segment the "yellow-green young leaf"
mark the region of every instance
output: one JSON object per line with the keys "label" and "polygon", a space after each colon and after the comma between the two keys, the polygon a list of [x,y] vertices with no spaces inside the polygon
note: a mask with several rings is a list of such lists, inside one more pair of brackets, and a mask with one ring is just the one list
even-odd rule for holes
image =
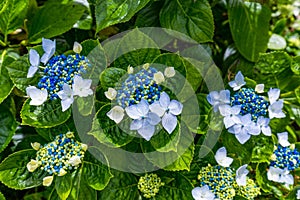
{"label": "yellow-green young leaf", "polygon": [[6,200],[4,195],[0,192],[0,200]]}
{"label": "yellow-green young leaf", "polygon": [[231,33],[236,46],[239,51],[247,60],[252,61],[257,61],[259,53],[263,53],[267,50],[267,46],[269,39],[268,30],[269,32],[269,22],[271,18],[271,13],[269,8],[265,6],[255,2],[245,2],[241,0],[229,0],[228,7],[229,21]]}
{"label": "yellow-green young leaf", "polygon": [[45,102],[43,105],[37,106],[31,106],[30,103],[31,99],[27,99],[24,103],[24,104],[21,111],[22,124],[32,126],[38,128],[48,128],[56,126],[61,124],[68,120],[71,115],[71,108],[67,110],[64,112],[62,112],[62,108],[60,102],[60,100],[54,100]]}
{"label": "yellow-green young leaf", "polygon": [[34,16],[28,20],[27,26],[28,30],[28,36],[29,42],[34,44],[41,42],[42,38],[50,38],[64,33],[71,29],[76,22],[80,19],[86,9],[86,7],[81,4],[71,2],[64,4],[54,1],[49,2],[51,3],[47,3],[36,12]]}
{"label": "yellow-green young leaf", "polygon": [[26,189],[36,187],[41,185],[43,181],[43,178],[48,175],[47,172],[38,169],[33,172],[28,171],[26,166],[28,162],[32,159],[34,159],[36,155],[36,151],[32,149],[27,149],[25,150],[19,151],[10,155],[5,159],[4,159],[0,165],[0,181],[5,185],[11,188],[16,189],[21,189],[19,190]]}
{"label": "yellow-green young leaf", "polygon": [[57,192],[57,193],[61,200],[66,200],[68,197],[71,191],[73,185],[72,182],[72,177],[70,173],[65,174],[67,175],[61,176],[57,176],[55,179],[55,188]]}
{"label": "yellow-green young leaf", "polygon": [[208,1],[204,0],[200,1],[188,0],[167,0],[161,10],[160,15],[160,22],[162,27],[170,29],[175,30],[189,36],[196,41],[200,43],[212,41],[212,39],[214,32],[214,25],[212,11]]}
{"label": "yellow-green young leaf", "polygon": [[21,27],[23,25],[25,16],[26,16],[29,0],[2,0],[0,3],[0,31],[5,37],[10,33]]}
{"label": "yellow-green young leaf", "polygon": [[107,27],[115,24],[125,22],[129,20],[151,0],[142,0],[144,1],[136,0],[105,0],[107,1],[100,0],[96,0],[95,4],[95,8],[96,24],[97,25],[96,32],[98,32]]}

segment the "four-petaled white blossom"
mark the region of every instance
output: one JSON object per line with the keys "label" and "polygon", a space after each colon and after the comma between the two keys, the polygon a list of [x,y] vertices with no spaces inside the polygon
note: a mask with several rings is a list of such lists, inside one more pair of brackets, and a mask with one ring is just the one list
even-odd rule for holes
{"label": "four-petaled white blossom", "polygon": [[163,73],[159,71],[160,72],[156,72],[154,75],[153,80],[158,84],[159,84],[165,81],[165,79]]}
{"label": "four-petaled white blossom", "polygon": [[219,106],[226,104],[230,104],[230,91],[228,90],[221,90],[220,92],[214,91],[210,92],[207,97],[208,102],[213,106],[214,110],[214,112],[217,112],[219,110]]}
{"label": "four-petaled white blossom", "polygon": [[247,175],[249,172],[249,170],[247,170],[247,166],[249,165],[246,164],[242,166],[237,169],[236,174],[236,181],[239,186],[246,186],[247,176]]}
{"label": "four-petaled white blossom", "polygon": [[30,159],[32,160],[28,163],[27,164],[26,166],[29,172],[32,172],[36,170],[39,166],[39,162],[33,159]]}
{"label": "four-petaled white blossom", "polygon": [[236,91],[240,89],[240,88],[246,84],[245,80],[244,82],[244,77],[242,73],[240,71],[236,74],[235,79],[234,81],[230,81],[229,84],[229,86],[233,88],[234,91]]}
{"label": "four-petaled white blossom", "polygon": [[114,123],[118,123],[117,124],[121,122],[124,116],[124,109],[120,106],[114,106],[106,115],[112,120],[116,122]]}
{"label": "four-petaled white blossom", "polygon": [[219,106],[219,110],[221,115],[224,116],[224,119],[223,119],[226,129],[236,124],[242,123],[241,122],[239,116],[238,116],[240,112],[241,108],[242,107],[238,105],[230,107],[232,106],[226,104],[224,105]]}
{"label": "four-petaled white blossom", "polygon": [[37,88],[34,86],[30,86],[26,88],[27,97],[28,95],[31,98],[30,105],[38,106],[41,105],[47,100],[48,94],[47,90],[41,90]]}
{"label": "four-petaled white blossom", "polygon": [[55,40],[53,41],[49,39],[42,38],[42,45],[44,52],[43,57],[42,55],[41,62],[44,64],[46,64],[50,58],[54,55],[56,48],[56,42]]}
{"label": "four-petaled white blossom", "polygon": [[31,67],[30,65],[27,75],[27,78],[32,78],[37,71],[40,64],[40,57],[37,51],[33,49],[30,49],[29,54],[29,59],[30,63]]}
{"label": "four-petaled white blossom", "polygon": [[155,113],[151,112],[149,112],[149,105],[147,101],[143,99],[142,99],[139,103],[125,108],[125,110],[127,114],[133,121],[132,121],[130,126],[130,130],[137,130],[137,131],[142,137],[148,141],[150,140],[153,135],[155,131],[155,125],[157,125],[161,120],[159,116]]}
{"label": "four-petaled white blossom", "polygon": [[265,118],[262,116],[261,116],[259,117],[258,117],[256,125],[257,123],[257,125],[260,129],[263,134],[267,136],[271,136],[271,129],[269,125],[270,120],[269,118]]}
{"label": "four-petaled white blossom", "polygon": [[268,180],[280,183],[283,183],[288,185],[292,185],[294,183],[294,179],[292,175],[290,173],[287,168],[283,169],[279,168],[274,168],[276,167],[271,166],[268,171],[267,174]]}
{"label": "four-petaled white blossom", "polygon": [[227,157],[227,151],[225,147],[222,147],[218,149],[215,155],[215,159],[219,165],[225,167],[229,167],[233,161],[233,158]]}
{"label": "four-petaled white blossom", "polygon": [[116,98],[117,92],[114,88],[109,87],[108,90],[109,91],[104,92],[105,96],[110,100],[114,100]]}
{"label": "four-petaled white blossom", "polygon": [[162,92],[160,96],[160,99],[149,106],[150,110],[154,113],[155,113],[159,116],[162,117],[162,124],[165,130],[170,134],[173,132],[177,125],[177,115],[181,114],[183,107],[183,106],[179,101],[175,100],[170,100],[170,98],[167,93],[163,92]]}
{"label": "four-petaled white blossom", "polygon": [[255,88],[255,91],[258,93],[264,93],[264,84],[257,84]]}
{"label": "four-petaled white blossom", "polygon": [[298,189],[296,194],[296,198],[299,199],[300,199],[300,189]]}
{"label": "four-petaled white blossom", "polygon": [[195,187],[192,191],[192,195],[194,199],[195,200],[214,200],[215,198],[215,194],[211,191],[210,190],[208,186],[206,185],[205,185],[201,187]]}
{"label": "four-petaled white blossom", "polygon": [[290,142],[288,140],[288,132],[283,132],[281,133],[277,133],[278,141],[279,144],[284,147],[290,146]]}
{"label": "four-petaled white blossom", "polygon": [[73,91],[69,85],[65,83],[64,82],[63,89],[64,90],[59,91],[57,94],[61,100],[62,110],[63,112],[67,110],[72,104],[74,102],[74,98],[73,95],[74,97]]}
{"label": "four-petaled white blossom", "polygon": [[76,156],[71,157],[68,162],[70,165],[71,163],[71,165],[76,167],[77,166],[81,163],[81,158],[80,157],[76,155]]}
{"label": "four-petaled white blossom", "polygon": [[92,83],[92,80],[90,79],[84,79],[80,76],[76,75],[74,77],[74,82],[72,86],[74,94],[75,95],[77,95],[81,97],[86,97],[93,94],[93,90],[90,88]]}
{"label": "four-petaled white blossom", "polygon": [[75,41],[73,46],[73,50],[74,52],[79,54],[82,50],[82,45],[79,43]]}
{"label": "four-petaled white blossom", "polygon": [[51,176],[46,176],[48,177],[44,177],[43,180],[43,186],[47,186],[47,187],[51,185],[53,181],[53,178],[55,177]]}
{"label": "four-petaled white blossom", "polygon": [[241,123],[236,124],[229,128],[228,131],[229,132],[235,134],[235,136],[241,144],[243,144],[249,140],[252,134],[253,135],[259,135],[260,133],[260,128],[252,121],[251,120],[251,114],[247,114],[243,116],[239,116]]}
{"label": "four-petaled white blossom", "polygon": [[174,67],[167,67],[166,69],[165,67],[164,73],[165,77],[171,78],[171,77],[175,76],[176,73]]}

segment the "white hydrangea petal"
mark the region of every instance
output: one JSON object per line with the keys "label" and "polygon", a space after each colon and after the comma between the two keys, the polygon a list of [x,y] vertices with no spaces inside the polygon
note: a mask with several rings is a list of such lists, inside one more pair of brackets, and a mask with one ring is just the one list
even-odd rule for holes
{"label": "white hydrangea petal", "polygon": [[258,93],[263,93],[264,91],[264,84],[257,84],[255,88],[255,91]]}
{"label": "white hydrangea petal", "polygon": [[215,159],[219,165],[223,166],[224,167],[229,167],[233,161],[233,159],[229,157],[227,157],[227,151],[225,147],[222,147],[218,149],[215,155]]}
{"label": "white hydrangea petal", "polygon": [[195,200],[214,200],[215,198],[215,194],[210,191],[208,186],[206,185],[205,185],[201,187],[195,187],[192,191],[192,195]]}
{"label": "white hydrangea petal", "polygon": [[42,46],[45,52],[42,57],[41,60],[42,63],[45,64],[47,63],[50,58],[54,55],[56,46],[55,41],[56,40],[52,41],[48,39],[42,38]]}
{"label": "white hydrangea petal", "polygon": [[219,96],[220,94],[220,101],[225,104],[229,104],[230,102],[230,91],[228,90],[221,90]]}
{"label": "white hydrangea petal", "polygon": [[250,138],[252,136],[247,133],[242,131],[238,134],[235,134],[235,136],[240,143],[242,144],[246,143]]}
{"label": "white hydrangea petal", "polygon": [[26,88],[27,97],[28,95],[31,98],[30,105],[38,106],[41,105],[47,100],[48,94],[47,90],[41,90],[37,88],[34,86],[30,86]]}
{"label": "white hydrangea petal", "polygon": [[269,126],[265,126],[261,128],[262,133],[266,136],[271,136],[272,135],[271,128]]}
{"label": "white hydrangea petal", "polygon": [[162,107],[158,101],[155,102],[150,105],[149,106],[150,111],[157,114],[159,117],[162,117],[164,114],[166,110],[166,109]]}
{"label": "white hydrangea petal", "polygon": [[137,104],[137,108],[136,106],[138,112],[139,112],[141,116],[146,116],[148,114],[149,110],[149,105],[147,101],[143,99]]}
{"label": "white hydrangea petal", "polygon": [[271,166],[268,171],[267,174],[267,176],[268,180],[276,182],[279,182],[280,178],[280,174],[282,174],[283,170],[279,168],[276,168]]}
{"label": "white hydrangea petal", "polygon": [[290,146],[290,144],[288,140],[288,132],[283,132],[281,133],[277,133],[278,141],[279,144],[284,147]]}
{"label": "white hydrangea petal", "polygon": [[269,117],[270,119],[275,118],[284,118],[285,116],[285,115],[282,110],[283,106],[283,100],[280,100],[276,101],[269,106],[268,109],[269,113]]}
{"label": "white hydrangea petal", "polygon": [[155,113],[150,112],[147,114],[147,118],[146,119],[148,122],[149,123],[152,125],[157,125],[161,120],[161,118]]}
{"label": "white hydrangea petal", "polygon": [[207,96],[207,100],[211,105],[215,105],[216,103],[216,99],[217,101],[220,97],[218,92],[217,91],[214,91],[210,92]]}
{"label": "white hydrangea petal", "polygon": [[160,72],[156,72],[154,75],[153,80],[158,84],[159,84],[165,81],[165,79],[163,73],[159,71]]}
{"label": "white hydrangea petal", "polygon": [[33,159],[30,159],[32,160],[28,163],[27,164],[26,166],[28,171],[31,172],[35,171],[39,166],[39,165],[38,161],[37,161]]}
{"label": "white hydrangea petal", "polygon": [[128,116],[132,119],[138,119],[143,116],[141,114],[137,109],[137,105],[132,105],[130,106],[125,108],[125,110]]}
{"label": "white hydrangea petal", "polygon": [[229,116],[231,113],[231,106],[226,104],[222,105],[220,105],[219,108],[220,114],[225,117],[225,116]]}
{"label": "white hydrangea petal", "polygon": [[240,89],[240,88],[246,84],[245,80],[244,82],[244,77],[240,71],[236,74],[235,79],[234,81],[230,81],[229,83],[230,87],[232,87],[234,91],[236,91]]}
{"label": "white hydrangea petal", "polygon": [[270,90],[268,92],[268,99],[269,97],[270,104],[272,104],[279,99],[280,93],[280,89],[276,88],[272,89],[271,87]]}
{"label": "white hydrangea petal", "polygon": [[169,105],[168,108],[170,113],[174,115],[178,115],[181,114],[183,107],[182,103],[180,103],[180,102],[176,100],[172,100]]}
{"label": "white hydrangea petal", "polygon": [[173,77],[174,75],[175,77],[175,72],[176,74],[174,67],[167,67],[166,69],[165,67],[164,74],[165,76],[169,78]]}
{"label": "white hydrangea petal", "polygon": [[247,115],[240,116],[241,124],[245,125],[250,123],[251,121],[251,114],[245,114]]}
{"label": "white hydrangea petal", "polygon": [[72,86],[74,94],[74,95],[78,95],[80,97],[86,97],[93,94],[93,90],[90,88],[92,83],[92,80],[90,79],[83,79],[81,76],[75,75],[74,80],[74,82]]}
{"label": "white hydrangea petal", "polygon": [[136,119],[132,121],[130,125],[130,130],[136,130],[140,129],[143,125],[143,121],[145,120]]}
{"label": "white hydrangea petal", "polygon": [[82,45],[79,43],[75,41],[73,46],[73,50],[76,54],[77,52],[79,55],[82,50]]}
{"label": "white hydrangea petal", "polygon": [[250,123],[247,127],[248,133],[252,135],[259,135],[261,131],[260,127],[258,126],[253,122],[254,123]]}
{"label": "white hydrangea petal", "polygon": [[35,67],[38,67],[40,64],[40,57],[37,51],[33,49],[30,49],[29,54],[29,60],[31,65]]}
{"label": "white hydrangea petal", "polygon": [[166,131],[170,134],[174,131],[177,125],[177,117],[169,113],[165,113],[165,114],[162,119],[162,125]]}
{"label": "white hydrangea petal", "polygon": [[53,178],[55,177],[51,176],[47,176],[43,178],[43,186],[46,186],[47,187],[51,185],[53,181]]}
{"label": "white hydrangea petal", "polygon": [[[227,129],[232,126],[236,124],[233,117],[227,116],[225,117],[224,117],[223,121],[226,129]],[[239,119],[238,116],[237,118]]]}
{"label": "white hydrangea petal", "polygon": [[133,74],[134,70],[134,68],[129,65],[127,69],[127,73],[129,74]]}
{"label": "white hydrangea petal", "polygon": [[76,156],[78,155],[71,157],[68,162],[69,164],[73,166],[77,166],[81,163],[81,159],[80,156]]}
{"label": "white hydrangea petal", "polygon": [[145,124],[144,122],[141,128],[137,130],[140,135],[146,140],[149,141],[153,135],[155,131],[155,126],[152,125],[146,122]]}
{"label": "white hydrangea petal", "polygon": [[249,170],[247,170],[247,166],[249,165],[246,164],[242,166],[237,169],[236,174],[236,181],[239,186],[246,186],[246,183],[247,175],[249,172]]}
{"label": "white hydrangea petal", "polygon": [[108,90],[109,91],[104,92],[105,96],[110,100],[114,100],[116,98],[117,92],[114,88],[109,87]]}
{"label": "white hydrangea petal", "polygon": [[300,199],[300,189],[297,190],[296,198],[299,199]]}
{"label": "white hydrangea petal", "polygon": [[279,182],[280,181],[282,183],[284,183],[288,185],[293,185],[294,183],[294,179],[293,175],[289,174],[285,175],[281,175]]}
{"label": "white hydrangea petal", "polygon": [[162,92],[160,95],[160,99],[159,100],[160,104],[162,107],[163,108],[167,109],[170,103],[170,99],[169,95],[165,92]]}
{"label": "white hydrangea petal", "polygon": [[31,146],[34,150],[38,151],[40,149],[41,145],[40,143],[36,142],[32,143],[31,142]]}
{"label": "white hydrangea petal", "polygon": [[72,97],[70,98],[69,98],[62,100],[61,101],[62,108],[62,112],[64,112],[68,109],[69,109],[72,104],[73,104],[74,100],[74,98]]}
{"label": "white hydrangea petal", "polygon": [[30,66],[28,70],[27,77],[28,78],[32,78],[34,76],[38,69],[38,67],[34,66]]}
{"label": "white hydrangea petal", "polygon": [[117,124],[121,122],[124,116],[124,109],[122,107],[118,106],[114,106],[106,115],[112,120],[116,122],[114,123],[118,123]]}

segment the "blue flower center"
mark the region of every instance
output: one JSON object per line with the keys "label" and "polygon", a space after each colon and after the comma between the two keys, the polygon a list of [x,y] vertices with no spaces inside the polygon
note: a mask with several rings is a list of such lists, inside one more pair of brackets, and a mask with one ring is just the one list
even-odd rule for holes
{"label": "blue flower center", "polygon": [[300,167],[300,153],[296,150],[298,149],[292,149],[288,147],[283,147],[280,145],[278,145],[278,147],[274,152],[275,157],[276,155],[276,159],[275,161],[271,161],[270,166],[272,166],[278,168],[285,169],[283,168],[288,168],[289,171],[292,171]]}
{"label": "blue flower center", "polygon": [[260,116],[267,117],[269,102],[265,100],[263,96],[256,94],[256,92],[251,88],[242,88],[234,94],[231,98],[231,106],[240,105],[241,107],[240,115],[242,115],[251,114],[252,120],[256,122],[258,117]]}
{"label": "blue flower center", "polygon": [[75,75],[80,75],[81,73],[85,73],[88,66],[89,67],[90,65],[88,59],[84,56],[78,55],[80,54],[66,56],[62,54],[62,55],[55,56],[50,59],[45,67],[43,76],[40,80],[38,84],[38,88],[47,90],[50,100],[57,99],[58,97],[57,93],[62,90],[64,83],[65,83],[71,86],[73,83],[73,79]]}
{"label": "blue flower center", "polygon": [[155,101],[159,100],[161,91],[162,89],[154,80],[154,74],[158,71],[154,68],[150,67],[148,70],[142,69],[138,72],[135,74],[129,74],[129,77],[122,83],[121,87],[117,91],[117,97],[116,95],[117,102],[120,106],[124,108],[131,105],[138,104],[142,99],[146,100],[150,104],[151,104]]}

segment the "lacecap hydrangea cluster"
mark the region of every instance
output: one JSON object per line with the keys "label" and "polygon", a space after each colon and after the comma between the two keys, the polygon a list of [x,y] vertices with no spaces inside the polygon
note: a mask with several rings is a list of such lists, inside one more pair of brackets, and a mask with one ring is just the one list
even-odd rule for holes
{"label": "lacecap hydrangea cluster", "polygon": [[166,78],[170,78],[175,75],[175,71],[173,67],[167,67],[163,73],[155,68],[150,66],[149,64],[145,64],[138,72],[134,73],[133,67],[128,67],[128,73],[125,81],[114,88],[110,88],[105,92],[105,96],[109,99],[115,102],[116,105],[107,113],[107,116],[116,123],[120,123],[123,119],[126,113],[128,117],[132,119],[130,126],[130,130],[135,130],[145,139],[149,141],[154,134],[155,130],[155,126],[161,122],[163,128],[170,134],[174,131],[177,125],[177,116],[181,114],[183,106],[179,101],[170,99],[169,95],[164,91],[161,85],[165,80]]}
{"label": "lacecap hydrangea cluster", "polygon": [[55,137],[54,141],[51,142],[44,145],[37,143],[32,143],[32,147],[37,151],[36,158],[31,160],[27,165],[27,169],[31,172],[35,171],[38,168],[47,172],[53,179],[53,175],[64,176],[66,173],[77,169],[79,165],[82,161],[84,157],[85,153],[87,149],[87,145],[79,142],[75,140],[73,132],[69,132],[65,134],[60,134]]}
{"label": "lacecap hydrangea cluster", "polygon": [[[39,71],[41,77],[36,88],[36,86],[30,86],[26,88],[27,96],[31,97],[30,105],[40,106],[41,105],[48,100],[52,100],[61,99],[62,111],[67,110],[72,104],[74,100],[73,96],[85,97],[94,93],[90,88],[92,80],[88,79],[83,79],[82,76],[90,66],[88,59],[84,56],[80,54],[82,47],[79,43],[75,42],[74,45],[73,50],[75,54],[67,55],[58,55],[54,56],[56,47],[55,39],[54,41],[42,38],[42,45],[44,52],[41,58],[36,50],[30,48],[29,55],[30,66],[27,74],[27,78],[31,78]],[[44,66],[40,66],[42,62]]]}
{"label": "lacecap hydrangea cluster", "polygon": [[254,89],[245,87],[246,83],[241,72],[238,72],[235,77],[235,80],[229,82],[229,85],[234,91],[227,90],[215,91],[210,92],[207,98],[208,102],[213,106],[215,112],[219,112],[224,117],[223,121],[226,129],[235,136],[240,143],[243,144],[249,140],[251,136],[259,135],[261,133],[267,136],[271,136],[271,129],[269,125],[271,118],[284,118],[286,114],[282,111],[283,105],[283,100],[279,98],[280,94],[280,90],[276,88],[271,88],[267,93],[268,97],[262,95],[264,92],[264,84],[258,84]]}
{"label": "lacecap hydrangea cluster", "polygon": [[161,181],[160,177],[156,176],[158,175],[156,174],[150,173],[152,174],[147,174],[144,176],[140,177],[138,184],[138,189],[143,193],[143,197],[147,198],[151,198],[157,196],[155,195],[159,192],[159,188],[162,186],[164,186],[164,182]]}

